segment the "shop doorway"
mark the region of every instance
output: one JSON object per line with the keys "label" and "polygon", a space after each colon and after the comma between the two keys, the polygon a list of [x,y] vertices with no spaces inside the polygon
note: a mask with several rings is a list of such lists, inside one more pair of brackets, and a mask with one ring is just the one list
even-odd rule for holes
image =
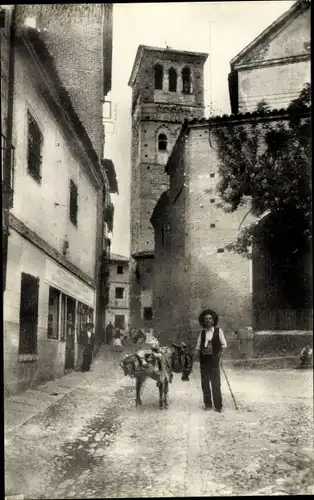
{"label": "shop doorway", "polygon": [[75,300],[70,297],[67,297],[66,306],[66,335],[65,342],[66,340],[65,353],[65,368],[66,370],[70,369],[74,369],[75,349]]}

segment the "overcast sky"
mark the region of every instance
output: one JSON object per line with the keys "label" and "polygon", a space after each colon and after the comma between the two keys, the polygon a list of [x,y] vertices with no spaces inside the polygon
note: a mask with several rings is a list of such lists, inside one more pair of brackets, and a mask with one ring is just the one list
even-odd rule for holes
{"label": "overcast sky", "polygon": [[206,52],[210,55],[205,65],[205,107],[211,100],[217,114],[230,113],[227,77],[230,69],[230,60],[236,55],[268,26],[293,5],[295,1],[273,0],[260,0],[262,1],[162,3],[138,3],[114,4],[113,15],[113,63],[112,100],[115,105],[115,134],[106,134],[105,156],[113,160],[117,174],[120,194],[112,196],[115,207],[114,228],[111,252],[129,256],[130,194],[131,114],[131,88],[127,86],[138,45],[143,44],[165,48],[166,44],[172,48]]}

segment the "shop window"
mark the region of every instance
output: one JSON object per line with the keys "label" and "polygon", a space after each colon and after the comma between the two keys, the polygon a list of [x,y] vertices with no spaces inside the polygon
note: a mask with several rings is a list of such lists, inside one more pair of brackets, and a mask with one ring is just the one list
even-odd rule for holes
{"label": "shop window", "polygon": [[49,298],[48,321],[48,327],[47,334],[48,338],[53,339],[59,339],[59,304],[60,292],[54,288],[50,287],[49,290]]}
{"label": "shop window", "polygon": [[77,226],[78,203],[78,190],[77,185],[72,181],[74,180],[70,180],[70,195],[69,214],[70,220],[73,224],[73,225]]}
{"label": "shop window", "polygon": [[125,315],[115,315],[115,328],[122,330],[126,329],[125,328]]}
{"label": "shop window", "polygon": [[174,92],[178,91],[177,90],[177,73],[175,69],[174,68],[170,68],[169,71],[169,91]]}
{"label": "shop window", "polygon": [[120,275],[124,273],[123,268],[123,266],[122,265],[118,265],[117,268],[117,274],[121,274]]}
{"label": "shop window", "polygon": [[167,151],[167,137],[164,133],[160,133],[158,137],[158,150],[161,151]]}
{"label": "shop window", "polygon": [[183,93],[188,94],[192,93],[191,92],[191,71],[189,67],[185,67],[182,71],[182,85]]}
{"label": "shop window", "polygon": [[36,182],[40,183],[41,179],[42,148],[43,142],[43,136],[37,123],[29,111],[27,112],[28,132],[28,142],[27,165],[28,172]]}
{"label": "shop window", "polygon": [[124,288],[120,287],[116,287],[115,290],[115,298],[118,299],[123,299],[124,297]]}
{"label": "shop window", "polygon": [[39,279],[22,272],[21,279],[20,319],[19,351],[19,354],[37,354],[38,319],[39,286]]}
{"label": "shop window", "polygon": [[155,89],[160,90],[164,89],[163,88],[163,66],[159,64],[156,64],[154,68],[154,83]]}
{"label": "shop window", "polygon": [[149,321],[153,320],[152,319],[152,307],[144,307],[143,313],[144,317],[144,320]]}

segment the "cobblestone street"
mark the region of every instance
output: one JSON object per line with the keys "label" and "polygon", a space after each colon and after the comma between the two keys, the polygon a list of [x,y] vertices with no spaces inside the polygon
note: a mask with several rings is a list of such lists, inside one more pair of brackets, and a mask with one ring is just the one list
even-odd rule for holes
{"label": "cobblestone street", "polygon": [[84,376],[77,387],[41,413],[6,434],[6,495],[24,494],[24,498],[80,498],[237,495],[255,492],[260,495],[313,493],[312,374],[310,370],[245,371],[225,368],[239,406],[237,412],[223,375],[224,412],[220,414],[203,411],[200,384],[199,367],[196,363],[190,382],[182,382],[176,374],[170,388],[170,405],[168,410],[158,410],[158,392],[155,381],[147,381],[143,391],[143,406],[139,409],[134,406],[134,381],[124,375],[118,364],[123,354],[100,352],[93,366],[93,371]]}

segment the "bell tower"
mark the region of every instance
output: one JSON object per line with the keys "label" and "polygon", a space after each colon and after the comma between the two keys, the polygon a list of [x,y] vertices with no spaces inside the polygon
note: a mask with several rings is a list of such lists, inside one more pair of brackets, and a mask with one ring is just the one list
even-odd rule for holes
{"label": "bell tower", "polygon": [[153,328],[152,293],[152,285],[151,281],[154,251],[154,232],[149,219],[160,196],[168,187],[168,177],[164,170],[166,163],[178,136],[184,119],[201,118],[204,113],[204,64],[209,54],[169,49],[164,49],[139,45],[129,82],[132,89],[132,111],[131,190],[131,252],[130,295],[130,315],[132,328]]}

